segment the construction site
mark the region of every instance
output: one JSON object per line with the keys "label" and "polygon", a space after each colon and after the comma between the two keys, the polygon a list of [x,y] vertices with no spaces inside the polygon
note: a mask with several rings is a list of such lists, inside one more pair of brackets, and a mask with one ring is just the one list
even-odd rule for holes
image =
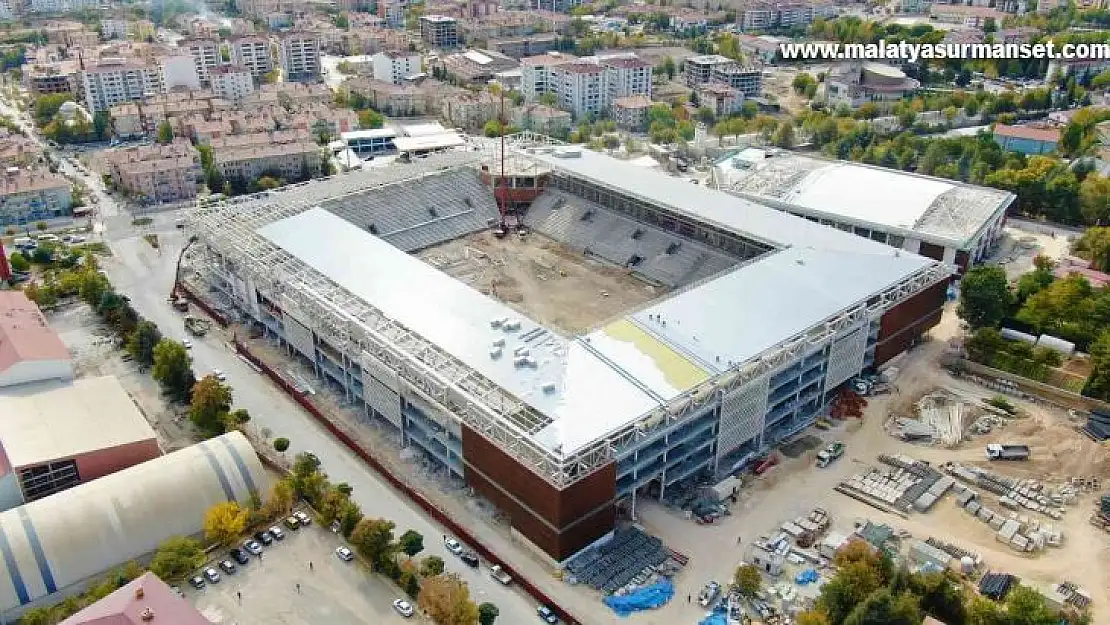
{"label": "construction site", "polygon": [[[1109,585],[1106,570],[1074,575],[1105,536],[1091,521],[1095,492],[1110,473],[1105,449],[1076,432],[1081,415],[945,371],[938,363],[959,325],[945,295],[952,266],[745,200],[572,148],[525,141],[511,148],[520,173],[499,200],[479,155],[456,152],[196,209],[187,216],[187,231],[199,243],[184,257],[187,286],[228,317],[243,346],[341,422],[342,428],[445,509],[511,540],[532,568],[551,573],[540,584],[572,606],[605,600],[617,615],[654,606],[631,617],[638,623],[699,622],[710,608],[729,608],[727,585],[739,563],[760,562],[769,591],[745,610],[765,623],[805,608],[831,573],[830,554],[851,535],[967,575],[968,583],[1001,570],[1039,588],[1064,584],[1098,611]],[[1011,463],[988,459],[987,445],[1028,446],[1028,458]],[[668,599],[704,593],[713,596],[704,605]]]}

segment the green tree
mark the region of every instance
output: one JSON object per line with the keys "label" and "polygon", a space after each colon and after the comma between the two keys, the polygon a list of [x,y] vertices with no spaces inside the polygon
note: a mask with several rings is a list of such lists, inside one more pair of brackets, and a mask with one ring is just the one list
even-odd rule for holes
{"label": "green tree", "polygon": [[663,73],[665,74],[668,80],[672,80],[677,72],[677,67],[674,59],[670,56],[666,56],[663,61],[662,68]]}
{"label": "green tree", "polygon": [[362,556],[366,558],[376,570],[381,570],[385,562],[391,560],[396,548],[393,538],[394,522],[383,519],[368,519],[364,518],[357,524],[349,539]]}
{"label": "green tree", "polygon": [[363,109],[358,112],[359,127],[362,129],[372,129],[381,128],[384,123],[384,119],[382,115],[371,109]]}
{"label": "green tree", "polygon": [[478,619],[479,625],[493,625],[499,615],[499,609],[493,604],[488,602],[484,602],[478,605]]}
{"label": "green tree", "polygon": [[1101,399],[1110,399],[1110,330],[1103,330],[1096,340],[1092,343],[1089,349],[1091,364],[1091,372],[1085,384],[1083,391],[1084,395]]}
{"label": "green tree", "polygon": [[792,122],[784,121],[778,128],[773,135],[772,142],[777,146],[783,148],[791,148],[794,146],[795,138]]}
{"label": "green tree", "polygon": [[1013,296],[1003,269],[996,266],[978,266],[967,271],[960,285],[960,302],[957,314],[974,329],[997,326],[1009,314],[1013,304]]}
{"label": "green tree", "polygon": [[237,503],[233,501],[218,503],[206,511],[204,519],[204,532],[207,539],[221,545],[229,544],[242,534],[248,524],[249,511],[243,508]]}
{"label": "green tree", "polygon": [[206,436],[214,436],[224,432],[224,415],[229,412],[232,401],[231,389],[222,383],[213,375],[208,375],[195,384],[192,394],[192,400],[190,408],[190,419],[200,432]]}
{"label": "green tree", "polygon": [[14,252],[9,259],[11,268],[14,272],[26,272],[30,270],[31,264],[21,252]]}
{"label": "green tree", "polygon": [[420,566],[420,574],[425,577],[430,577],[441,574],[444,570],[445,564],[442,558],[433,555],[422,558]]}
{"label": "green tree", "polygon": [[340,523],[340,531],[343,536],[349,539],[357,525],[363,518],[363,514],[360,507],[354,502],[348,499],[341,506],[338,516]]}
{"label": "green tree", "polygon": [[281,437],[274,439],[273,443],[274,449],[280,453],[284,453],[290,447],[290,442],[288,438]]}
{"label": "green tree", "polygon": [[63,104],[74,99],[73,94],[67,93],[61,93],[59,94],[50,94],[41,96],[35,100],[34,107],[34,116],[37,123],[42,127],[55,118]]}
{"label": "green tree", "polygon": [[181,580],[202,565],[206,560],[205,552],[197,541],[190,538],[181,537],[169,538],[159,546],[151,562],[150,570],[163,580],[170,583]]}
{"label": "green tree", "polygon": [[751,565],[745,565],[737,568],[734,575],[733,583],[740,592],[746,596],[751,597],[755,595],[759,590],[762,584],[762,576],[758,567]]}
{"label": "green tree", "polygon": [[163,144],[167,144],[173,141],[174,135],[174,131],[172,126],[168,121],[164,121],[157,127],[157,141]]}
{"label": "green tree", "polygon": [[422,535],[414,530],[409,529],[399,537],[398,542],[401,551],[411,558],[421,552],[424,548]]}
{"label": "green tree", "polygon": [[884,625],[918,625],[922,620],[915,597],[907,592],[895,597],[888,588],[880,588],[872,593],[863,601],[856,606],[844,621],[844,625],[869,625],[882,623]]}
{"label": "green tree", "polygon": [[162,336],[157,326],[150,321],[144,320],[139,322],[135,329],[129,336],[127,342],[127,350],[138,363],[146,368],[154,365],[154,351],[158,343],[162,340]]}
{"label": "green tree", "polygon": [[537,102],[543,105],[550,107],[555,107],[557,104],[557,97],[555,93],[547,92],[542,94],[537,98]]}
{"label": "green tree", "polygon": [[191,368],[191,360],[187,351],[181,343],[167,339],[163,339],[155,346],[152,373],[152,377],[160,383],[163,391],[175,401],[183,403],[190,399],[193,387],[197,383]]}

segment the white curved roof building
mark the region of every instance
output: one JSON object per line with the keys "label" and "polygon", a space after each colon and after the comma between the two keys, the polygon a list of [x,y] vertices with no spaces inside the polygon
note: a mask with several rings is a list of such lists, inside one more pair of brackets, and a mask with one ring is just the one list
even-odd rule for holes
{"label": "white curved roof building", "polygon": [[167,537],[195,535],[202,530],[204,512],[213,505],[230,500],[247,503],[252,492],[263,493],[268,479],[248,440],[235,431],[0,514],[0,608],[8,617],[34,605],[50,603],[57,593],[81,589],[81,584],[113,567],[153,552]]}

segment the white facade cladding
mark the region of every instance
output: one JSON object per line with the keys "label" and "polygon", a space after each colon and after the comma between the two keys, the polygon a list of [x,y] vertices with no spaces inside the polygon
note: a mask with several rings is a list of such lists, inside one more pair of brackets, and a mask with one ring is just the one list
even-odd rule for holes
{"label": "white facade cladding", "polygon": [[364,395],[366,403],[384,419],[399,429],[403,429],[400,396],[392,389],[364,371],[363,376]]}
{"label": "white facade cladding", "polygon": [[764,429],[764,420],[767,410],[770,375],[764,375],[741,388],[727,394],[722,398],[720,412],[720,427],[718,438],[716,460],[718,468],[726,468],[720,466],[722,459],[745,443],[761,435]]}
{"label": "white facade cladding", "polygon": [[307,357],[313,357],[315,353],[315,347],[311,330],[292,316],[288,311],[283,311],[283,324],[286,333],[285,338],[286,342],[292,347]]}
{"label": "white facade cladding", "polygon": [[826,389],[835,388],[855,375],[863,368],[868,336],[866,326],[860,325],[844,333],[836,338],[831,345],[828,360],[827,372],[824,385]]}

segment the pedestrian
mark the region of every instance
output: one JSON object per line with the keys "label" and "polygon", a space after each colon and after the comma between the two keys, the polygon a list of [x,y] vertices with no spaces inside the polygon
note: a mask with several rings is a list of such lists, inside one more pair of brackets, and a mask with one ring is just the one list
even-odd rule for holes
{"label": "pedestrian", "polygon": [[296,583],[296,589],[298,594],[301,594],[301,587],[300,583]]}
{"label": "pedestrian", "polygon": [[309,565],[310,572],[314,570],[312,561],[309,561],[308,565]]}
{"label": "pedestrian", "polygon": [[689,605],[689,603],[692,603],[692,595],[690,595],[688,594],[687,600]]}
{"label": "pedestrian", "polygon": [[237,591],[237,597],[240,604],[242,599],[241,592],[241,591]]}

